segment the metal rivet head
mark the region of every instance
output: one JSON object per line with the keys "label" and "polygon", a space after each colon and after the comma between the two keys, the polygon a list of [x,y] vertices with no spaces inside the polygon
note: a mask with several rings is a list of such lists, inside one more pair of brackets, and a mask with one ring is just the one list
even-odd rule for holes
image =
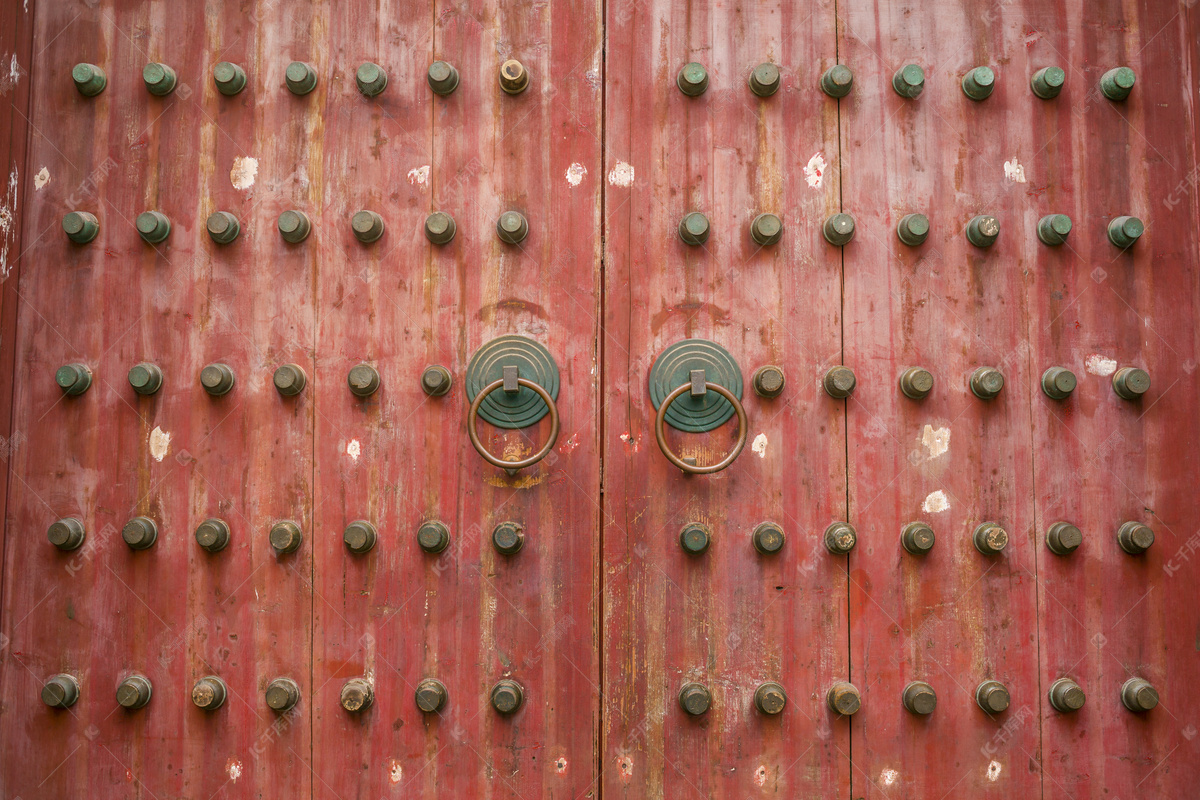
{"label": "metal rivet head", "polygon": [[295,61],[290,63],[286,69],[285,81],[289,90],[296,95],[304,95],[312,91],[317,86],[317,74],[312,66],[304,62]]}
{"label": "metal rivet head", "polygon": [[79,63],[72,68],[72,79],[78,91],[85,96],[94,96],[103,91],[107,84],[106,74],[100,67],[87,63]]}
{"label": "metal rivet head", "polygon": [[116,691],[116,700],[121,707],[131,710],[139,709],[147,705],[151,698],[152,692],[152,685],[148,678],[142,675],[132,675],[127,677],[118,684]]}
{"label": "metal rivet head", "polygon": [[849,67],[842,65],[835,65],[824,72],[820,80],[821,89],[830,97],[839,98],[847,96],[852,89],[853,79],[853,73]]}
{"label": "metal rivet head", "polygon": [[901,374],[899,384],[903,394],[912,399],[924,399],[933,389],[933,376],[931,372],[921,367],[910,367]]}
{"label": "metal rivet head", "polygon": [[1112,379],[1113,390],[1121,398],[1127,400],[1138,400],[1149,390],[1151,383],[1148,373],[1141,369],[1130,367],[1124,367],[1115,372]]}
{"label": "metal rivet head", "polygon": [[425,713],[436,713],[444,707],[447,697],[447,690],[443,683],[435,679],[428,678],[423,680],[417,685],[415,693],[415,700],[418,708]]}
{"label": "metal rivet head", "polygon": [[1040,241],[1048,246],[1057,246],[1064,243],[1072,228],[1072,222],[1069,216],[1062,214],[1052,214],[1040,218],[1037,227],[1037,234]]}
{"label": "metal rivet head", "polygon": [[752,383],[755,393],[765,398],[774,398],[782,394],[785,386],[785,377],[781,368],[773,365],[765,365],[756,370],[752,379]]}
{"label": "metal rivet head", "polygon": [[200,547],[209,552],[218,552],[222,550],[228,545],[230,538],[230,528],[226,522],[218,518],[209,518],[198,525],[194,533],[195,538]]}
{"label": "metal rivet head", "polygon": [[380,376],[378,372],[373,366],[366,364],[358,364],[349,371],[347,380],[349,388],[354,395],[361,397],[368,397],[375,393],[380,385]]}
{"label": "metal rivet head", "polygon": [[924,555],[931,551],[935,543],[935,535],[932,527],[923,522],[915,521],[906,524],[902,530],[901,541],[902,545],[907,552],[914,555]]}
{"label": "metal rivet head", "polygon": [[969,383],[972,393],[979,398],[985,400],[991,400],[998,396],[1004,387],[1004,377],[998,369],[991,367],[979,367],[972,373]]}
{"label": "metal rivet head", "polygon": [[427,238],[431,243],[442,245],[449,243],[454,237],[456,233],[456,223],[450,214],[438,211],[428,216],[425,222],[424,229]]}
{"label": "metal rivet head", "polygon": [[756,95],[762,97],[768,97],[777,92],[781,83],[779,70],[776,65],[769,63],[764,63],[757,66],[751,73],[748,80],[751,91]]}
{"label": "metal rivet head", "polygon": [[832,553],[842,555],[849,553],[854,547],[856,543],[856,532],[853,526],[845,522],[834,522],[826,528],[823,538],[826,548]]}
{"label": "metal rivet head", "polygon": [[431,365],[424,370],[421,377],[421,385],[424,392],[430,396],[443,396],[449,392],[452,384],[452,376],[448,369],[440,365]]}
{"label": "metal rivet head", "polygon": [[204,677],[197,681],[192,690],[192,702],[199,708],[206,711],[214,711],[218,709],[224,704],[227,694],[227,688],[225,683],[220,677],[211,675]]}
{"label": "metal rivet head", "polygon": [[99,224],[97,219],[93,214],[83,211],[72,211],[64,215],[62,223],[63,230],[71,241],[80,244],[85,244],[94,240],[99,233]]}
{"label": "metal rivet head", "polygon": [[300,394],[306,386],[307,380],[305,371],[298,364],[285,364],[276,369],[273,376],[273,383],[278,392],[284,396],[294,396]]}
{"label": "metal rivet head", "polygon": [[1135,555],[1143,553],[1153,545],[1155,539],[1153,530],[1143,523],[1132,521],[1128,521],[1121,524],[1117,534],[1118,543],[1125,552]]}
{"label": "metal rivet head", "polygon": [[522,63],[514,59],[509,59],[502,64],[499,71],[499,80],[502,90],[507,93],[513,95],[521,93],[527,88],[529,81],[529,75]]}
{"label": "metal rivet head", "polygon": [[340,704],[347,712],[356,713],[364,711],[373,704],[373,689],[370,683],[362,678],[353,678],[346,681],[340,692]]}
{"label": "metal rivet head", "polygon": [[366,520],[358,520],[347,525],[344,531],[344,542],[348,550],[357,554],[369,552],[375,545],[377,540],[377,531],[374,525]]}
{"label": "metal rivet head", "polygon": [[139,234],[144,241],[153,244],[161,243],[170,235],[171,225],[167,217],[160,211],[144,211],[136,216],[135,225]]}
{"label": "metal rivet head", "polygon": [[822,227],[823,237],[831,244],[837,246],[843,246],[849,243],[853,238],[855,230],[855,224],[852,216],[845,213],[839,213],[831,216],[825,221]]}
{"label": "metal rivet head", "polygon": [[229,62],[220,62],[213,67],[213,78],[219,92],[226,96],[234,96],[243,90],[247,81],[245,71],[236,64]]}
{"label": "metal rivet head", "polygon": [[828,691],[826,698],[829,708],[836,713],[847,716],[852,715],[861,709],[861,695],[859,691],[853,684],[839,681],[833,684]]}
{"label": "metal rivet head", "polygon": [[782,712],[787,702],[787,696],[782,686],[775,682],[765,682],[757,688],[754,697],[754,704],[761,713],[769,715],[776,715]]}
{"label": "metal rivet head", "polygon": [[222,245],[231,243],[237,238],[240,232],[240,225],[238,219],[232,213],[225,211],[218,211],[207,217],[206,228],[211,240]]}
{"label": "metal rivet head", "polygon": [[976,701],[982,710],[991,714],[1003,712],[1009,707],[1011,698],[1009,693],[1005,686],[996,680],[985,680],[978,685],[975,695]]}
{"label": "metal rivet head", "polygon": [[201,385],[207,393],[213,396],[221,396],[227,394],[233,389],[235,381],[233,370],[227,365],[222,363],[213,363],[204,367],[201,372],[200,379]]}
{"label": "metal rivet head", "polygon": [[902,243],[911,246],[916,246],[925,242],[928,236],[930,228],[929,220],[926,215],[918,213],[904,215],[899,221],[897,227],[897,234]]}
{"label": "metal rivet head", "polygon": [[995,87],[995,76],[992,68],[981,66],[973,69],[964,75],[962,82],[962,89],[965,95],[973,100],[980,101],[989,97]]}
{"label": "metal rivet head", "polygon": [[1035,95],[1043,99],[1051,99],[1057,96],[1061,91],[1065,82],[1066,73],[1062,68],[1055,66],[1038,69],[1031,78],[1031,88]]}
{"label": "metal rivet head", "polygon": [[139,516],[128,521],[122,528],[122,537],[126,544],[133,550],[144,550],[150,548],[156,542],[158,530],[155,521],[149,517]]}
{"label": "metal rivet head", "polygon": [[681,689],[678,697],[681,708],[688,714],[692,716],[700,716],[707,712],[711,706],[712,698],[710,691],[702,683],[686,683]]}
{"label": "metal rivet head", "polygon": [[80,520],[76,518],[69,517],[58,520],[50,525],[47,531],[47,540],[61,551],[71,551],[79,548],[83,543],[86,537],[84,526]]}
{"label": "metal rivet head", "polygon": [[834,398],[841,399],[848,398],[856,386],[856,378],[853,370],[844,366],[835,366],[828,370],[823,379],[823,386],[828,395]]}
{"label": "metal rivet head", "polygon": [[966,233],[969,242],[977,247],[984,248],[990,247],[998,238],[999,230],[998,220],[992,215],[977,215],[971,219],[967,226]]}
{"label": "metal rivet head", "polygon": [[1078,527],[1068,522],[1060,521],[1052,524],[1047,530],[1045,539],[1048,550],[1057,555],[1067,555],[1076,550],[1082,543],[1082,533]]}
{"label": "metal rivet head", "polygon": [[708,218],[700,212],[688,212],[681,220],[678,227],[678,234],[683,242],[692,246],[698,246],[703,244],[708,240],[710,233],[710,226]]}
{"label": "metal rivet head", "polygon": [[755,217],[751,226],[752,239],[761,246],[766,246],[774,244],[779,241],[782,235],[782,220],[776,214],[764,213]]}
{"label": "metal rivet head", "polygon": [[499,216],[496,225],[497,235],[503,241],[510,244],[518,244],[524,240],[528,234],[529,228],[526,218],[520,213],[516,211],[506,211]]}
{"label": "metal rivet head", "polygon": [[507,521],[499,523],[494,529],[492,536],[493,545],[498,552],[505,555],[512,555],[522,550],[524,539],[523,526],[516,522]]}
{"label": "metal rivet head", "polygon": [[92,381],[92,374],[90,368],[82,363],[65,364],[57,369],[55,375],[55,380],[60,388],[66,395],[73,396],[81,395],[90,388]]}
{"label": "metal rivet head", "polygon": [[1136,77],[1134,71],[1128,67],[1120,67],[1107,71],[1101,78],[1100,84],[1103,94],[1112,101],[1122,101],[1126,99],[1134,86]]}
{"label": "metal rivet head", "polygon": [[1049,397],[1056,400],[1063,400],[1070,396],[1077,385],[1077,379],[1074,373],[1064,367],[1050,367],[1042,374],[1041,385],[1044,393]]}
{"label": "metal rivet head", "polygon": [[766,555],[772,555],[778,553],[784,545],[785,539],[784,531],[778,524],[771,522],[763,522],[756,526],[752,535],[752,542],[757,551]]}
{"label": "metal rivet head", "polygon": [[45,683],[41,690],[41,699],[48,707],[65,709],[75,704],[80,694],[79,682],[74,676],[64,673],[51,676]]}
{"label": "metal rivet head", "polygon": [[435,61],[429,66],[427,74],[427,81],[432,90],[439,95],[449,95],[457,88],[460,79],[458,71],[449,63],[442,61]]}
{"label": "metal rivet head", "polygon": [[1145,679],[1135,677],[1127,680],[1123,685],[1121,691],[1122,701],[1126,708],[1134,712],[1146,712],[1155,708],[1159,701],[1159,695],[1156,689]]}
{"label": "metal rivet head", "polygon": [[1056,710],[1062,713],[1069,713],[1077,711],[1084,706],[1086,698],[1084,691],[1075,681],[1067,678],[1060,678],[1051,685],[1048,694],[1051,706]]}
{"label": "metal rivet head", "polygon": [[1113,245],[1123,249],[1131,247],[1144,233],[1144,223],[1139,218],[1131,216],[1120,216],[1110,221],[1107,227],[1107,234],[1110,241]]}
{"label": "metal rivet head", "polygon": [[287,554],[296,551],[302,543],[302,531],[296,522],[284,520],[273,524],[269,532],[269,539],[271,546],[277,554]]}
{"label": "metal rivet head", "polygon": [[164,96],[170,94],[176,86],[176,75],[173,69],[163,63],[149,63],[143,69],[143,80],[148,91],[154,96]]}
{"label": "metal rivet head", "polygon": [[376,212],[367,210],[360,210],[353,215],[351,222],[352,231],[357,240],[364,243],[370,243],[379,239],[384,234],[384,222],[382,216]]}
{"label": "metal rivet head", "polygon": [[1006,531],[999,525],[993,522],[985,522],[978,525],[973,534],[973,539],[975,546],[979,552],[985,555],[992,556],[1000,554],[1008,543],[1009,537]]}
{"label": "metal rivet head", "polygon": [[680,532],[679,538],[681,546],[685,552],[691,555],[698,555],[703,553],[708,549],[711,539],[711,532],[707,525],[693,521],[683,526]]}
{"label": "metal rivet head", "polygon": [[919,65],[910,64],[903,67],[894,74],[892,81],[893,89],[901,96],[909,99],[916,98],[922,91],[924,87],[924,71]]}
{"label": "metal rivet head", "polygon": [[503,714],[512,714],[519,708],[523,700],[523,688],[514,680],[505,679],[496,683],[490,694],[491,703],[497,712]]}
{"label": "metal rivet head", "polygon": [[677,76],[677,86],[682,93],[688,96],[698,96],[704,93],[708,87],[709,79],[706,68],[698,62],[689,62],[683,66]]}
{"label": "metal rivet head", "polygon": [[287,242],[293,244],[303,242],[311,232],[311,222],[308,216],[303,211],[295,210],[286,210],[279,215],[277,226],[282,238]]}
{"label": "metal rivet head", "polygon": [[365,62],[359,66],[356,72],[356,84],[360,92],[367,97],[373,97],[381,93],[386,87],[388,83],[388,77],[386,71],[380,66],[371,62]]}
{"label": "metal rivet head", "polygon": [[297,683],[289,678],[282,677],[272,680],[268,685],[265,692],[265,700],[268,707],[277,712],[284,712],[293,708],[300,701],[300,689]]}
{"label": "metal rivet head", "polygon": [[929,715],[935,710],[937,701],[936,694],[932,687],[928,683],[921,681],[912,681],[903,689],[902,700],[904,707],[912,713],[920,715]]}
{"label": "metal rivet head", "polygon": [[425,521],[418,529],[417,534],[418,543],[423,551],[434,554],[442,552],[447,548],[450,541],[450,534],[448,526],[443,522],[436,520]]}

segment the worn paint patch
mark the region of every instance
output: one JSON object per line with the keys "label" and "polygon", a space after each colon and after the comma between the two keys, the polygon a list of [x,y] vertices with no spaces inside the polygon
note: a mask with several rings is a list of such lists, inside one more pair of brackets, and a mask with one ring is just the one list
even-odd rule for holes
{"label": "worn paint patch", "polygon": [[766,783],[767,775],[767,768],[763,765],[759,765],[755,772],[754,780],[756,785],[761,787]]}
{"label": "worn paint patch", "polygon": [[632,165],[622,161],[618,161],[608,175],[608,182],[612,185],[624,188],[631,186],[634,181],[635,171]]}
{"label": "worn paint patch", "polygon": [[987,770],[987,779],[990,781],[995,782],[999,777],[1002,770],[1002,766],[997,760],[992,760],[989,764]]}
{"label": "worn paint patch", "polygon": [[898,772],[894,769],[888,768],[881,771],[880,776],[880,782],[886,786],[890,786],[894,784],[898,778]]}
{"label": "worn paint patch", "polygon": [[230,174],[231,183],[235,189],[244,190],[252,187],[257,177],[258,167],[258,162],[256,158],[239,156],[234,159]]}
{"label": "worn paint patch", "polygon": [[1024,169],[1015,156],[1012,159],[1004,162],[1004,170],[1005,178],[1010,181],[1016,183],[1027,183]]}
{"label": "worn paint patch", "polygon": [[536,474],[530,475],[520,474],[515,477],[509,477],[505,474],[493,474],[484,477],[484,482],[493,486],[512,489],[528,489],[538,485],[546,479],[546,476],[542,474]]}
{"label": "worn paint patch", "polygon": [[397,760],[393,758],[387,760],[388,780],[393,785],[397,785],[402,781],[403,775],[402,764]]}
{"label": "worn paint patch", "polygon": [[759,433],[754,439],[751,446],[752,451],[757,454],[761,458],[765,458],[766,452],[768,445],[768,437],[763,433]]}
{"label": "worn paint patch", "polygon": [[923,502],[922,506],[923,510],[929,513],[936,513],[943,512],[949,509],[950,505],[948,499],[943,490],[936,490],[928,495]]}
{"label": "worn paint patch", "polygon": [[921,444],[928,449],[930,459],[936,458],[948,452],[951,432],[949,428],[934,428],[929,424],[925,424],[921,440]]}
{"label": "worn paint patch", "polygon": [[1117,362],[1100,354],[1089,354],[1085,359],[1085,368],[1089,373],[1100,376],[1108,376],[1114,373],[1117,368]]}
{"label": "worn paint patch", "polygon": [[638,452],[639,448],[636,438],[630,432],[625,432],[618,437],[629,446],[630,446],[633,452]]}
{"label": "worn paint patch", "polygon": [[427,185],[431,169],[430,165],[424,165],[410,170],[407,174],[408,180],[411,185],[415,185],[423,187]]}
{"label": "worn paint patch", "polygon": [[235,783],[241,776],[243,772],[243,764],[235,757],[230,757],[226,765],[226,771],[231,781]]}
{"label": "worn paint patch", "polygon": [[10,248],[16,237],[15,215],[16,215],[18,191],[18,170],[14,167],[10,175],[7,190],[0,202],[0,280],[6,279],[11,271],[11,265],[8,260]]}
{"label": "worn paint patch", "polygon": [[560,453],[567,455],[574,451],[579,445],[579,434],[577,433],[570,437],[558,448]]}
{"label": "worn paint patch", "polygon": [[560,756],[555,762],[555,769],[557,774],[562,775],[566,773],[568,763],[566,758]]}
{"label": "worn paint patch", "polygon": [[633,763],[631,758],[627,755],[623,755],[618,758],[618,764],[621,777],[623,780],[628,781],[633,778]]}
{"label": "worn paint patch", "polygon": [[7,73],[0,73],[0,95],[5,95],[15,88],[21,75],[21,70],[15,52],[11,57],[10,65]]}
{"label": "worn paint patch", "polygon": [[346,446],[346,454],[350,456],[352,460],[357,461],[361,454],[361,443],[356,439],[351,439]]}
{"label": "worn paint patch", "polygon": [[576,162],[571,164],[566,171],[566,179],[569,185],[573,187],[578,186],[587,174],[586,168],[581,164]]}
{"label": "worn paint patch", "polygon": [[810,159],[804,168],[804,172],[808,185],[813,188],[820,188],[823,182],[823,177],[827,168],[827,164],[820,152],[816,152]]}
{"label": "worn paint patch", "polygon": [[151,455],[156,461],[161,462],[168,453],[170,444],[171,434],[157,426],[151,432],[149,436],[149,450]]}
{"label": "worn paint patch", "polygon": [[47,167],[43,166],[34,177],[34,182],[35,190],[39,190],[45,186],[51,179],[51,177]]}

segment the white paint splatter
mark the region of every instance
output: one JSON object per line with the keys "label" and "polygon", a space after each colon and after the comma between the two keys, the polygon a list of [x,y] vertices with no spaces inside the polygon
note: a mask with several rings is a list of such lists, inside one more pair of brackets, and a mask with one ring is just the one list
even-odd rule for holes
{"label": "white paint splatter", "polygon": [[949,428],[939,428],[935,429],[927,423],[924,427],[921,442],[928,450],[930,459],[936,458],[948,452],[951,432]]}
{"label": "white paint splatter", "polygon": [[753,452],[757,454],[761,458],[765,458],[766,452],[768,445],[768,439],[765,433],[759,433],[754,439],[751,446]]}
{"label": "white paint splatter", "polygon": [[156,426],[151,432],[149,436],[149,450],[151,455],[156,461],[161,462],[168,453],[170,444],[171,434]]}
{"label": "white paint splatter", "polygon": [[1100,376],[1107,376],[1113,374],[1117,368],[1117,362],[1102,355],[1094,353],[1087,356],[1085,360],[1085,368],[1089,373]]}
{"label": "white paint splatter", "polygon": [[565,757],[560,756],[556,761],[555,764],[556,773],[560,775],[566,774],[568,762]]}
{"label": "white paint splatter", "polygon": [[886,786],[890,786],[894,784],[898,777],[898,773],[895,769],[887,768],[882,771],[880,775],[880,781]]}
{"label": "white paint splatter", "polygon": [[571,164],[566,171],[566,179],[570,186],[574,187],[579,185],[588,172],[582,164],[576,162]]}
{"label": "white paint splatter", "polygon": [[346,453],[355,461],[357,461],[361,454],[361,443],[356,439],[351,439],[346,448]]}
{"label": "white paint splatter", "polygon": [[236,782],[242,774],[243,770],[243,765],[236,757],[232,757],[227,761],[226,770],[231,781]]}
{"label": "white paint splatter", "polygon": [[402,781],[403,773],[402,766],[399,761],[393,758],[388,760],[387,764],[388,768],[388,777],[391,784],[396,785]]}
{"label": "white paint splatter", "polygon": [[258,162],[256,158],[239,156],[234,158],[230,174],[231,183],[235,189],[243,190],[253,186],[258,172]]}
{"label": "white paint splatter", "polygon": [[21,69],[18,64],[15,52],[11,58],[10,68],[7,74],[0,74],[0,95],[4,95],[15,88],[21,76]]}
{"label": "white paint splatter", "polygon": [[411,185],[418,185],[423,187],[427,185],[431,169],[430,165],[424,165],[420,167],[412,169],[407,173],[408,180]]}
{"label": "white paint splatter", "polygon": [[577,433],[567,439],[562,446],[559,447],[559,452],[565,455],[570,453],[579,446],[579,434]]}
{"label": "white paint splatter", "polygon": [[998,761],[993,760],[988,764],[987,777],[989,781],[994,782],[998,779],[1003,767]]}
{"label": "white paint splatter", "polygon": [[39,190],[45,186],[52,179],[47,168],[44,165],[34,177],[35,190]]}
{"label": "white paint splatter", "polygon": [[807,164],[804,168],[804,172],[808,185],[813,188],[820,188],[823,182],[823,176],[826,170],[827,165],[821,153],[818,152],[812,156]]}
{"label": "white paint splatter", "polygon": [[618,161],[608,175],[608,182],[613,185],[624,188],[631,186],[634,181],[635,171],[632,165],[622,161]]}
{"label": "white paint splatter", "polygon": [[3,199],[0,199],[0,280],[6,279],[11,271],[11,266],[7,259],[10,248],[16,236],[16,227],[14,223],[17,206],[18,189],[18,172],[15,166],[10,175],[7,191]]}
{"label": "white paint splatter", "polygon": [[923,510],[929,513],[936,513],[943,512],[949,509],[950,505],[944,491],[940,490],[936,490],[928,495],[925,499],[922,505]]}
{"label": "white paint splatter", "polygon": [[1026,178],[1024,169],[1015,157],[1010,161],[1004,161],[1004,171],[1006,179],[1015,183],[1026,183]]}

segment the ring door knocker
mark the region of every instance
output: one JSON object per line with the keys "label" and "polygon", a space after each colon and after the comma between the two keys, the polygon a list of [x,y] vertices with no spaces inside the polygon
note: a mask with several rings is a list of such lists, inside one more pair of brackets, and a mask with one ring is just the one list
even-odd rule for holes
{"label": "ring door knocker", "polygon": [[[473,356],[467,370],[465,388],[471,404],[467,421],[467,431],[473,447],[488,463],[505,470],[511,475],[542,460],[551,452],[560,430],[560,419],[556,403],[559,387],[559,371],[550,352],[538,342],[519,336],[503,336],[486,343]],[[551,419],[551,430],[543,447],[528,458],[517,460],[505,460],[494,455],[483,444],[476,429],[479,417],[496,427],[510,430],[532,426],[548,414]]]}
{"label": "ring door knocker", "polygon": [[[656,359],[649,376],[649,389],[652,403],[657,410],[655,433],[659,447],[668,461],[688,474],[709,474],[721,471],[732,464],[746,444],[748,425],[746,413],[740,401],[743,386],[740,368],[730,353],[718,344],[702,339],[688,339],[670,346]],[[738,437],[732,450],[719,462],[709,465],[697,465],[694,458],[681,458],[672,451],[666,441],[665,426],[669,425],[677,430],[696,433],[711,431],[721,426],[736,414],[738,421]]]}

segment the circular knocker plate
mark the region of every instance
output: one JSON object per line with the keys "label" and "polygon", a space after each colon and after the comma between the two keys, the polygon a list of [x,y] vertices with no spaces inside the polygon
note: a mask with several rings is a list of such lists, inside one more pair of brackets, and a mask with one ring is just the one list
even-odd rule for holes
{"label": "circular knocker plate", "polygon": [[[465,386],[468,398],[473,402],[486,387],[503,379],[503,367],[517,366],[520,377],[542,387],[552,399],[557,400],[559,388],[559,370],[549,351],[539,343],[521,336],[509,335],[496,338],[485,344],[474,354],[467,368]],[[548,405],[537,392],[522,384],[518,392],[491,391],[481,402],[477,414],[487,422],[499,428],[516,429],[533,425],[549,413]]]}
{"label": "circular knocker plate", "polygon": [[[653,406],[657,411],[668,396],[679,387],[690,383],[692,370],[703,370],[707,381],[726,389],[741,400],[743,388],[741,369],[731,354],[719,344],[704,339],[688,339],[676,343],[665,349],[654,362],[649,374],[649,391]],[[708,432],[721,426],[735,414],[734,405],[718,392],[710,391],[698,397],[685,393],[675,399],[665,413],[665,423],[676,429],[692,433]]]}

